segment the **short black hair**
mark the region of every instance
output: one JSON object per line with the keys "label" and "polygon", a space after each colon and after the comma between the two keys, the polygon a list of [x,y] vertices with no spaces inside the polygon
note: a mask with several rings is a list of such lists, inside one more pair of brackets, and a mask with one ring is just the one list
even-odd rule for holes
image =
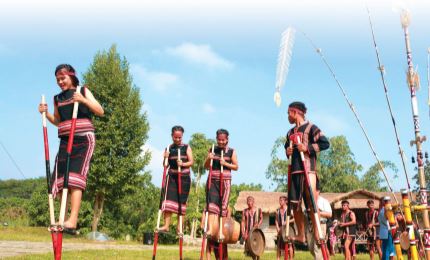
{"label": "short black hair", "polygon": [[[57,66],[55,70],[55,77],[57,74],[57,72],[64,69],[65,70],[68,72],[70,72],[76,74],[76,72],[74,68],[69,64],[61,64]],[[77,87],[79,84],[79,80],[76,75],[69,75],[70,79],[71,78],[73,86]]]}
{"label": "short black hair", "polygon": [[216,132],[216,135],[217,137],[222,134],[225,134],[228,138],[229,134],[228,130],[224,129],[220,128],[222,129],[218,129]]}
{"label": "short black hair", "polygon": [[342,200],[341,202],[342,206],[344,204],[348,204],[349,206],[349,201],[347,200]]}
{"label": "short black hair", "polygon": [[171,134],[174,135],[172,134],[176,131],[180,131],[180,132],[184,133],[184,129],[183,127],[179,125],[176,125],[172,127]]}
{"label": "short black hair", "polygon": [[305,105],[303,102],[296,101],[291,103],[290,102],[289,108],[294,108],[299,110],[305,114],[306,114],[307,110],[306,106]]}
{"label": "short black hair", "polygon": [[367,201],[367,205],[374,204],[374,201],[371,199]]}

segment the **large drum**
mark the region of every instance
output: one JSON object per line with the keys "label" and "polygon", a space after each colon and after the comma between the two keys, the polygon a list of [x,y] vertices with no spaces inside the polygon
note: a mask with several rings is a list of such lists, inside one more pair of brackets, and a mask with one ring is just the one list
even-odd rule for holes
{"label": "large drum", "polygon": [[245,249],[248,254],[253,257],[257,257],[261,256],[264,252],[266,244],[265,239],[264,233],[259,229],[253,229],[250,233],[246,241]]}
{"label": "large drum", "polygon": [[339,225],[338,224],[335,228],[335,234],[337,238],[343,238],[344,230],[344,228]]}
{"label": "large drum", "polygon": [[407,249],[408,251],[410,247],[410,243],[409,234],[407,231],[403,231],[405,232],[402,232],[399,236],[400,245],[402,249],[406,251]]}
{"label": "large drum", "polygon": [[[239,240],[240,232],[240,224],[236,221],[235,221],[231,218],[223,218],[223,230],[222,230],[224,237],[223,243],[228,244],[234,244]],[[211,232],[210,237],[211,235],[212,240],[218,241],[219,239],[219,218],[214,218],[213,222],[211,224]]]}

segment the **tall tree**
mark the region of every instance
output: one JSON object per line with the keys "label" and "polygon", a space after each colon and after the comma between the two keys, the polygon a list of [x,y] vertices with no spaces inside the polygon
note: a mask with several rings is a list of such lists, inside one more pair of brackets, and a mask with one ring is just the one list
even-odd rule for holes
{"label": "tall tree", "polygon": [[127,193],[128,187],[136,185],[138,175],[150,161],[150,152],[143,152],[142,148],[148,137],[149,126],[147,119],[146,112],[142,112],[142,102],[139,95],[139,90],[133,83],[129,70],[129,65],[126,59],[120,57],[114,44],[108,51],[98,52],[88,70],[84,75],[84,80],[105,110],[105,117],[95,118],[94,123],[96,130],[96,138],[97,142],[90,173],[88,180],[88,191],[94,198],[94,212],[91,230],[96,231],[103,209],[104,202],[112,202],[120,198]]}
{"label": "tall tree", "polygon": [[328,150],[321,152],[319,157],[318,174],[323,192],[346,192],[360,188],[360,180],[356,174],[364,168],[355,161],[354,155],[349,146],[345,136],[336,136],[331,138],[330,139],[330,147]]}
{"label": "tall tree", "polygon": [[[371,166],[361,178],[360,181],[361,185],[360,186],[361,188],[366,190],[378,192],[381,191],[386,191],[388,190],[386,186],[383,185],[386,184],[385,178],[381,177],[382,171],[381,173],[380,167],[378,163],[375,163],[375,164]],[[398,178],[396,174],[398,170],[394,163],[393,163],[389,161],[382,161],[382,166],[383,164],[384,169],[390,169],[395,173],[394,178]]]}
{"label": "tall tree", "polygon": [[286,137],[280,137],[276,139],[271,152],[271,161],[266,171],[266,177],[274,182],[277,187],[276,188],[277,191],[287,191],[288,171],[288,161],[286,158],[284,147],[284,143],[286,142]]}
{"label": "tall tree", "polygon": [[194,162],[193,166],[191,167],[194,174],[195,180],[195,188],[194,192],[195,196],[191,202],[195,208],[192,211],[190,216],[193,220],[191,230],[191,234],[195,239],[196,235],[197,225],[197,220],[199,215],[199,210],[200,198],[199,194],[200,180],[202,175],[205,175],[206,172],[204,166],[205,161],[209,150],[214,141],[206,138],[206,136],[202,133],[194,133],[191,137],[189,144],[193,152]]}

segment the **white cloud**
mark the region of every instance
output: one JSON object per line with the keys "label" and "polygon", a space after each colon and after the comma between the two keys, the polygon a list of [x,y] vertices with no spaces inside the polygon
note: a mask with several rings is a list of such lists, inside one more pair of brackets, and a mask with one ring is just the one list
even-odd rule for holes
{"label": "white cloud", "polygon": [[184,43],[180,45],[173,48],[167,48],[166,53],[174,56],[179,57],[189,62],[193,63],[200,64],[213,68],[232,69],[234,66],[234,64],[226,59],[225,59],[216,53],[212,50],[211,46],[207,45],[198,45],[191,43]]}
{"label": "white cloud", "polygon": [[143,87],[148,86],[158,91],[163,92],[168,91],[166,90],[175,85],[179,81],[179,77],[177,75],[165,72],[151,71],[138,64],[131,64],[130,67],[131,72],[135,79],[141,82],[137,85],[142,84]]}
{"label": "white cloud", "polygon": [[214,113],[216,111],[214,106],[208,103],[204,103],[206,104],[203,104],[203,111],[206,113],[211,114],[209,113]]}

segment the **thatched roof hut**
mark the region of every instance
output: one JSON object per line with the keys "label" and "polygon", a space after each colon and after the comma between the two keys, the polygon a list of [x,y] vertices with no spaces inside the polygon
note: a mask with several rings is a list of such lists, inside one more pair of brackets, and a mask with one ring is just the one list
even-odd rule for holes
{"label": "thatched roof hut", "polygon": [[[386,196],[390,196],[393,203],[397,202],[391,192],[373,192],[361,189],[345,193],[321,193],[321,196],[327,199],[332,206],[333,210],[341,209],[341,201],[348,200],[350,204],[350,208],[354,210],[357,209],[367,209],[367,201],[371,199],[375,201],[375,208],[379,208],[379,200]],[[287,192],[276,192],[254,191],[241,191],[234,206],[235,210],[240,212],[247,207],[246,198],[252,195],[255,199],[255,205],[261,208],[264,213],[274,213],[279,206],[279,197],[282,195],[287,197]],[[401,192],[395,192],[395,195],[399,203],[402,203]],[[415,195],[413,195],[413,199],[415,199]]]}
{"label": "thatched roof hut", "polygon": [[247,197],[250,196],[254,197],[256,206],[262,209],[263,213],[274,213],[279,206],[279,196],[287,196],[287,193],[283,192],[275,192],[253,191],[241,191],[234,206],[234,210],[241,212],[247,207]]}
{"label": "thatched roof hut", "polygon": [[[342,200],[348,200],[350,207],[356,215],[358,230],[363,234],[364,226],[365,215],[368,209],[367,206],[367,201],[371,199],[374,200],[375,208],[379,208],[379,200],[386,196],[390,196],[393,203],[397,203],[393,195],[391,192],[373,192],[361,189],[343,193],[321,193],[320,195],[328,200],[332,207],[333,213],[333,219],[340,219],[342,211],[341,204]],[[241,191],[233,208],[238,212],[242,212],[247,206],[246,198],[250,196],[254,197],[256,206],[262,209],[263,213],[263,220],[262,229],[265,234],[267,243],[271,243],[269,247],[274,247],[272,239],[276,236],[275,221],[275,213],[277,208],[279,208],[279,196],[287,196],[287,192],[275,192],[253,191]],[[402,193],[396,192],[395,195],[399,203],[402,203],[401,194]],[[361,243],[365,243],[365,240],[361,239]],[[414,201],[416,199],[414,194],[413,199]]]}

